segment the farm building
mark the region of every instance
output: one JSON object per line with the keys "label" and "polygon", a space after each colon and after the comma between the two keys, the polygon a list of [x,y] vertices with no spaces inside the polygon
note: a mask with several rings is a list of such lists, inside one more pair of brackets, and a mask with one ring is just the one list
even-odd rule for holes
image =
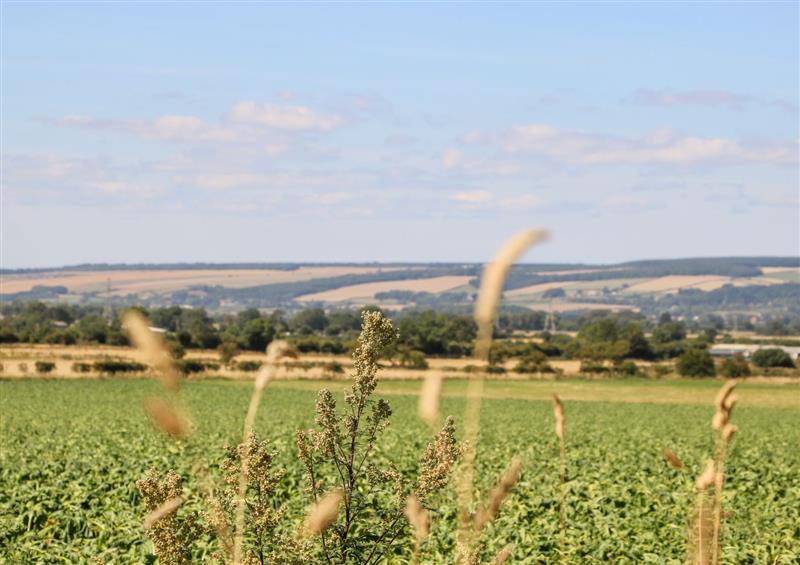
{"label": "farm building", "polygon": [[753,353],[761,349],[772,348],[782,349],[794,359],[800,359],[800,347],[792,346],[770,345],[733,344],[719,344],[711,347],[710,352],[712,356],[721,357],[731,357],[735,355],[740,354],[747,358],[751,357]]}

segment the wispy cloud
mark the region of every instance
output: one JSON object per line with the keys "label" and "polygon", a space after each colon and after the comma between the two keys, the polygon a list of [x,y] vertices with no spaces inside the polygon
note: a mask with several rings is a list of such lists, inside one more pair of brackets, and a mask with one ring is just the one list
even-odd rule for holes
{"label": "wispy cloud", "polygon": [[321,113],[305,106],[291,105],[260,104],[252,101],[245,101],[234,104],[220,121],[211,123],[197,116],[176,114],[163,115],[152,120],[136,119],[106,119],[80,115],[69,115],[45,121],[61,127],[114,132],[155,140],[188,143],[253,143],[264,142],[264,150],[271,154],[284,153],[287,144],[286,140],[303,132],[318,131],[332,131],[345,123],[344,119],[337,115]]}
{"label": "wispy cloud", "polygon": [[230,119],[234,122],[259,125],[271,128],[290,130],[320,130],[325,131],[334,129],[342,125],[345,121],[340,116],[320,113],[304,106],[282,106],[271,104],[262,104],[252,101],[243,101],[234,105],[229,112]]}
{"label": "wispy cloud", "polygon": [[787,112],[798,112],[798,106],[795,102],[776,98],[766,98],[736,93],[725,90],[706,89],[681,91],[674,91],[663,89],[638,89],[632,95],[632,101],[637,104],[665,107],[686,106],[715,107],[723,107],[733,110],[742,110],[750,106],[757,106],[771,108]]}
{"label": "wispy cloud", "polygon": [[491,192],[480,190],[478,191],[471,191],[459,192],[453,195],[451,199],[458,202],[471,203],[481,203],[490,201],[493,197]]}
{"label": "wispy cloud", "polygon": [[544,124],[523,124],[495,133],[471,132],[466,140],[474,144],[498,147],[507,153],[535,157],[556,162],[587,165],[638,164],[715,164],[748,162],[780,165],[795,164],[798,159],[798,145],[796,141],[792,142],[771,140],[746,141],[726,138],[699,137],[668,129],[656,130],[640,136],[620,136],[577,130],[567,130]]}

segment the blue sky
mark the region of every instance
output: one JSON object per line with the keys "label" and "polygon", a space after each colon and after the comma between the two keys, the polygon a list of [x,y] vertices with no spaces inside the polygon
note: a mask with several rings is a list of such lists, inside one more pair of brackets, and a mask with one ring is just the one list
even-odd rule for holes
{"label": "blue sky", "polygon": [[517,228],[543,226],[553,231],[552,241],[526,257],[528,261],[607,262],[646,258],[733,255],[800,255],[798,3],[435,4],[27,3],[5,1],[2,5],[2,263],[5,268],[64,265],[81,262],[278,261],[483,261]]}

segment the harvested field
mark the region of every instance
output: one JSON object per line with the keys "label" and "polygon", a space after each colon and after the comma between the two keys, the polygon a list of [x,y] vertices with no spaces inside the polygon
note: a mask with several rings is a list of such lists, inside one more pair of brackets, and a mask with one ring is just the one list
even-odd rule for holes
{"label": "harvested field", "polygon": [[766,275],[780,273],[795,273],[800,274],[800,267],[760,267],[761,272]]}
{"label": "harvested field", "polygon": [[554,288],[565,288],[572,283],[569,281],[565,281],[561,282],[554,282],[544,283],[518,288],[504,292],[504,298],[514,298],[528,295],[541,293]]}
{"label": "harvested field", "polygon": [[629,293],[672,293],[691,288],[706,291],[715,290],[727,284],[732,284],[736,286],[768,285],[775,284],[780,284],[784,281],[770,279],[762,277],[752,278],[736,278],[720,276],[667,276],[645,281],[631,286],[625,290]]}
{"label": "harvested field", "polygon": [[373,298],[377,293],[398,290],[437,293],[444,292],[466,284],[473,278],[469,276],[441,276],[430,278],[422,279],[387,281],[352,285],[326,291],[300,296],[294,300],[301,302],[340,302],[352,300],[367,299]]}
{"label": "harvested field", "polygon": [[232,288],[241,288],[278,283],[293,282],[355,274],[368,274],[402,269],[396,268],[334,266],[313,267],[301,267],[295,270],[259,269],[205,269],[106,271],[57,271],[19,275],[3,275],[1,293],[6,294],[29,291],[36,285],[57,286],[66,286],[71,293],[90,292],[105,293],[110,282],[112,296],[147,292],[154,293],[174,291],[188,288],[197,285],[221,286]]}

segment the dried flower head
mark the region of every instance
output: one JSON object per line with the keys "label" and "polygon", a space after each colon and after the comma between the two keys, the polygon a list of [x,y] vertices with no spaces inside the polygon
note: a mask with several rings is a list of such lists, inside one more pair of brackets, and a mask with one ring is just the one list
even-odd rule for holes
{"label": "dried flower head", "polygon": [[136,487],[142,497],[147,513],[145,528],[149,537],[153,544],[155,553],[161,562],[188,565],[190,561],[192,543],[197,539],[200,533],[197,516],[192,514],[180,518],[176,513],[182,500],[182,478],[172,470],[162,477],[153,469],[149,469],[143,478],[136,482]]}
{"label": "dried flower head", "polygon": [[424,501],[432,494],[442,489],[448,482],[453,470],[461,455],[462,451],[455,436],[455,427],[453,418],[448,416],[442,428],[427,445],[422,455],[416,486],[414,490],[415,494],[420,500]]}
{"label": "dried flower head", "polygon": [[183,501],[181,497],[177,496],[178,497],[171,498],[167,500],[154,510],[147,515],[144,520],[143,525],[145,529],[149,529],[157,522],[166,516],[176,511]]}

